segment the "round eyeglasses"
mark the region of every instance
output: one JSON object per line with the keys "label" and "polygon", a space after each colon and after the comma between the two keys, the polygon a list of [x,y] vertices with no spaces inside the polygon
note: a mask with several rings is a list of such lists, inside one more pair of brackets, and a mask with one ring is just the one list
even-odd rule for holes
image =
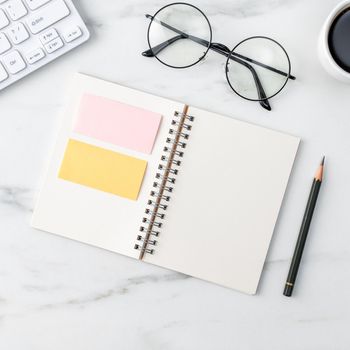
{"label": "round eyeglasses", "polygon": [[245,39],[238,44],[231,50],[225,45],[212,42],[212,30],[209,20],[203,12],[192,4],[179,2],[166,5],[152,16],[147,14],[146,17],[151,20],[148,29],[147,37],[149,48],[141,54],[147,57],[154,57],[164,65],[174,68],[188,68],[203,60],[210,49],[226,57],[226,64],[225,69],[227,82],[235,93],[246,100],[258,101],[263,108],[271,110],[269,100],[280,92],[285,86],[289,79],[296,79],[291,74],[291,65],[289,57],[285,49],[276,41],[270,38],[262,36],[256,36]]}

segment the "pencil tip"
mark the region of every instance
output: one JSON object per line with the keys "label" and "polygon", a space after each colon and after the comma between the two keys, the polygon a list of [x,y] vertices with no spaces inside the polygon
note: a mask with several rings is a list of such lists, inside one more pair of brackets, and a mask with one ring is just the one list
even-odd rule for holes
{"label": "pencil tip", "polygon": [[324,165],[325,161],[325,156],[323,156],[322,160],[319,166],[318,167],[315,177],[315,179],[321,182],[323,178]]}

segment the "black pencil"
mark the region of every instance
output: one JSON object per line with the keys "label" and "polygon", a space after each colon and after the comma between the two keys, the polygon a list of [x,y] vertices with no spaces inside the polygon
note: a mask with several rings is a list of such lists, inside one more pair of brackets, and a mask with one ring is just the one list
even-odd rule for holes
{"label": "black pencil", "polygon": [[324,167],[325,157],[323,157],[322,161],[317,171],[313,181],[310,193],[305,211],[296,245],[290,267],[288,275],[283,294],[289,298],[292,294],[293,290],[302,256],[305,244],[309,230],[312,218],[316,204],[320,188],[322,183],[323,177],[323,171]]}

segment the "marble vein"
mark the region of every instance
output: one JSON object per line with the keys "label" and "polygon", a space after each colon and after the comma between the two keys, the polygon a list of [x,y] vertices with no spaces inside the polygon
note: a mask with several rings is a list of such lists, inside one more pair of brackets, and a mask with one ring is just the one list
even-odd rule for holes
{"label": "marble vein", "polygon": [[0,204],[6,205],[18,210],[23,211],[32,211],[32,209],[28,203],[31,196],[32,191],[28,188],[13,186],[0,186]]}

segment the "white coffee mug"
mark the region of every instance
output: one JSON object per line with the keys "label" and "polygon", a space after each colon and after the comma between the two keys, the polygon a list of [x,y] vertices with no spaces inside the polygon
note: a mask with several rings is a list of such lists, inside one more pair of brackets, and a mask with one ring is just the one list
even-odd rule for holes
{"label": "white coffee mug", "polygon": [[318,48],[318,53],[320,61],[322,65],[329,74],[333,77],[344,82],[350,83],[350,73],[341,68],[336,62],[332,56],[329,48],[328,41],[329,31],[334,21],[340,13],[348,8],[350,9],[350,0],[346,0],[337,5],[332,11],[328,17],[321,31],[319,39]]}

